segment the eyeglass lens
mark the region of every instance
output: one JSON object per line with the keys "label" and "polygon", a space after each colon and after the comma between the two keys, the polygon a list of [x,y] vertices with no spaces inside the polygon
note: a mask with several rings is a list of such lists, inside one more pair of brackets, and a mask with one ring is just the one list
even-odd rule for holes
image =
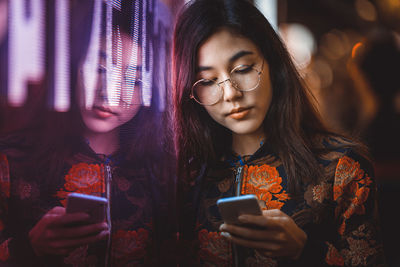
{"label": "eyeglass lens", "polygon": [[[251,66],[238,66],[231,71],[230,76],[230,81],[233,87],[241,91],[249,91],[254,89],[258,86],[259,82],[259,72]],[[223,94],[223,90],[220,84],[212,80],[203,79],[195,83],[193,87],[193,95],[196,100],[200,103],[206,105],[210,105],[214,104],[219,101]]]}

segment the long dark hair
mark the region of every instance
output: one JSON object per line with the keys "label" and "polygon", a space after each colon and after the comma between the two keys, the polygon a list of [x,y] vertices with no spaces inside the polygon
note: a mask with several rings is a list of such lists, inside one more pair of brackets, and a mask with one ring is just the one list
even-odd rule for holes
{"label": "long dark hair", "polygon": [[323,125],[310,99],[309,93],[298,74],[282,42],[267,20],[256,7],[244,0],[198,0],[187,4],[181,13],[177,22],[174,35],[173,66],[173,79],[174,93],[173,97],[178,167],[178,172],[181,177],[193,177],[194,170],[199,169],[202,164],[212,164],[220,159],[231,147],[231,132],[213,121],[204,108],[189,98],[190,90],[195,78],[198,49],[211,35],[222,28],[228,29],[234,33],[249,39],[259,48],[263,56],[269,65],[273,94],[272,102],[263,123],[267,138],[266,142],[280,158],[287,172],[289,181],[289,192],[293,194],[299,191],[302,182],[316,182],[320,180],[322,172],[317,160],[317,156],[325,151],[320,138],[328,135],[337,136],[328,132]]}

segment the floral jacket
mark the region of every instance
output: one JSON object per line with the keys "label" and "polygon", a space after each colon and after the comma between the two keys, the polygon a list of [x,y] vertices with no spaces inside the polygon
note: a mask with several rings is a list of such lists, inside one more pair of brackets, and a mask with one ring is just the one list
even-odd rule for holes
{"label": "floral jacket", "polygon": [[[267,145],[263,145],[254,155],[238,159],[233,156],[223,168],[203,169],[203,174],[197,180],[192,209],[196,215],[194,222],[196,229],[194,236],[195,242],[195,259],[197,264],[203,266],[360,266],[384,266],[384,260],[379,228],[374,215],[376,188],[370,163],[349,149],[338,151],[333,151],[318,162],[325,168],[326,177],[318,184],[303,184],[303,197],[299,200],[292,199],[287,190],[287,176],[284,168],[278,157],[271,153]],[[241,194],[256,194],[263,209],[279,209],[292,217],[299,227],[309,236],[300,258],[296,261],[280,258],[269,258],[259,253],[255,250],[234,245],[222,237],[218,229],[223,222],[217,208],[216,201],[220,198],[228,197]]]}
{"label": "floral jacket", "polygon": [[[162,214],[163,204],[152,194],[159,183],[157,174],[148,170],[143,166],[135,166],[128,170],[123,170],[119,167],[121,159],[117,157],[108,158],[102,155],[97,155],[87,146],[65,162],[64,174],[56,179],[56,189],[49,191],[47,185],[40,184],[37,179],[30,177],[21,177],[14,173],[19,167],[19,162],[4,154],[0,154],[0,265],[17,266],[105,266],[106,257],[109,257],[108,266],[148,266],[158,265],[155,260],[160,255],[156,255],[154,244],[160,240],[154,241],[154,218]],[[111,235],[110,240],[80,247],[72,251],[67,257],[46,256],[39,258],[35,256],[28,239],[28,233],[46,212],[56,206],[65,206],[67,194],[74,192],[106,197],[109,199],[111,216]]]}

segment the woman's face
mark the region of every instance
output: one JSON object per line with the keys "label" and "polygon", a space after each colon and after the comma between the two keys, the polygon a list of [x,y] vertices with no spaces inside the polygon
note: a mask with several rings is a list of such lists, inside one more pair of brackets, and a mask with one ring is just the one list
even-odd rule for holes
{"label": "woman's face", "polygon": [[[136,115],[140,108],[141,104],[141,87],[137,79],[141,78],[141,64],[141,55],[139,47],[133,49],[135,45],[127,34],[121,34],[122,53],[115,52],[118,49],[113,49],[113,60],[115,64],[119,55],[121,58],[122,71],[117,79],[121,79],[121,85],[120,96],[117,97],[121,99],[116,105],[110,105],[108,99],[115,96],[108,96],[106,88],[106,70],[99,67],[98,71],[96,89],[93,104],[90,108],[85,105],[85,94],[83,88],[82,82],[79,90],[80,110],[83,122],[87,128],[87,130],[93,133],[104,133],[109,132],[119,127],[132,119]],[[133,81],[129,76],[129,68],[136,68],[137,70],[136,80]],[[133,55],[133,51],[137,51],[137,62],[139,63],[132,67],[131,56]],[[100,55],[100,65],[105,65],[104,54]],[[127,84],[130,82],[135,82],[135,86],[130,89],[129,90]],[[132,98],[127,101],[125,101],[124,95],[131,94]],[[133,93],[127,91],[132,91],[133,88]]]}
{"label": "woman's face", "polygon": [[[263,56],[255,44],[250,40],[242,36],[233,34],[226,29],[222,29],[214,34],[202,44],[198,51],[198,66],[197,80],[203,79],[212,80],[218,83],[225,80],[219,87],[224,91],[218,103],[204,107],[208,113],[216,122],[232,131],[233,134],[244,135],[259,134],[263,132],[262,124],[267,113],[272,99],[272,91],[269,73],[269,67]],[[259,84],[254,90],[243,92],[235,89],[230,81],[225,81],[230,78],[231,71],[240,65],[245,65],[244,70],[249,66],[256,70],[261,71]],[[239,71],[238,80],[242,77]],[[238,67],[240,72],[244,68]]]}

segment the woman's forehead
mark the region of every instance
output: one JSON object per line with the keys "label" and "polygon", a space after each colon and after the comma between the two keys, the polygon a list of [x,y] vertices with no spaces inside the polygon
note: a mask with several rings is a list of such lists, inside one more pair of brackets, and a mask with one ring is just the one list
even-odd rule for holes
{"label": "woman's forehead", "polygon": [[219,62],[232,63],[237,60],[244,57],[248,58],[255,57],[260,57],[261,55],[258,48],[253,41],[241,35],[232,33],[231,31],[224,29],[218,31],[209,37],[200,47],[197,54],[198,64],[200,66],[211,66]]}

